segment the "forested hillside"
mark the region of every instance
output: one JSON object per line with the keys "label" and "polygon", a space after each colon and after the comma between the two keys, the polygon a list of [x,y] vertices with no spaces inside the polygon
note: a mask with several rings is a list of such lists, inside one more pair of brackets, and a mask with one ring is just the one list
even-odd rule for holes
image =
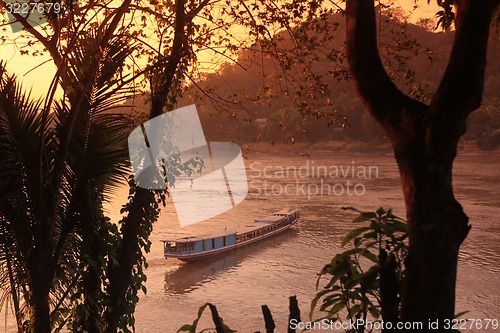
{"label": "forested hillside", "polygon": [[[244,51],[239,58],[238,63],[226,64],[218,72],[204,75],[202,80],[186,89],[181,103],[196,103],[201,114],[206,134],[210,140],[232,140],[238,143],[257,142],[306,142],[311,143],[330,140],[385,142],[384,135],[372,118],[364,110],[349,79],[344,48],[345,33],[342,16],[338,15],[329,18],[336,28],[327,39],[305,32],[312,43],[330,51],[307,53],[302,62],[310,64],[310,70],[318,79],[316,88],[325,90],[326,99],[316,101],[314,112],[304,112],[300,106],[300,98],[307,98],[292,89],[299,87],[301,73],[287,66],[287,51],[298,46],[284,32],[276,45],[282,50],[283,58],[277,59],[267,55],[263,46],[255,45],[253,49]],[[453,40],[454,32],[433,32],[426,20],[415,25],[404,23],[402,17],[399,24],[388,20],[386,15],[403,16],[399,13],[393,12],[380,17],[379,46],[386,69],[402,91],[424,102],[431,96],[441,78]],[[489,62],[486,75],[484,96],[481,108],[471,115],[465,141],[476,142],[481,149],[489,150],[500,146],[500,116],[498,98],[500,88],[497,34],[490,36]]]}

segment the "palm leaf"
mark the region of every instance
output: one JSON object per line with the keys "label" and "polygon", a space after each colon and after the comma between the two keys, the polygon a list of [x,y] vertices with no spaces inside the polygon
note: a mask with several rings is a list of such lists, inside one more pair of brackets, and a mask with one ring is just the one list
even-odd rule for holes
{"label": "palm leaf", "polygon": [[0,153],[1,157],[0,164],[0,260],[1,268],[0,285],[3,291],[0,301],[1,308],[12,302],[19,326],[24,312],[26,316],[26,301],[22,300],[30,297],[26,289],[27,280],[27,260],[33,248],[34,230],[43,204],[32,200],[43,192],[38,184],[44,171],[41,163],[40,146],[42,138],[46,138],[40,134],[44,131],[42,116],[40,112],[40,102],[33,101],[28,94],[23,93],[13,76],[9,76],[4,66],[0,63]]}

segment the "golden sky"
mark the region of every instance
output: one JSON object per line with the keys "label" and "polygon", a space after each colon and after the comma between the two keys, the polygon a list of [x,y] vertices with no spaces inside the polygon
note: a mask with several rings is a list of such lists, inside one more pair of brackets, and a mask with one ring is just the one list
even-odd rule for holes
{"label": "golden sky", "polygon": [[[45,95],[54,75],[56,69],[48,55],[33,57],[29,55],[20,55],[20,50],[14,44],[6,42],[7,43],[1,46],[0,60],[6,62],[8,70],[16,75],[22,82],[25,89],[32,89],[33,97],[40,97]],[[393,1],[396,5],[402,8],[407,12],[411,12],[411,20],[416,21],[421,18],[433,18],[438,9],[434,0],[428,5],[426,0],[419,0],[417,9],[413,9],[415,3],[414,0],[400,0],[398,1]],[[13,35],[8,28],[8,32],[0,32],[0,36],[4,35],[10,38],[18,36],[18,33]]]}

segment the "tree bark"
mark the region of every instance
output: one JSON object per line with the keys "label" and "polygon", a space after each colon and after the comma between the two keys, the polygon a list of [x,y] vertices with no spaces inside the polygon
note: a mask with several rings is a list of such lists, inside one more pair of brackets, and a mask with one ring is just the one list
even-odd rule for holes
{"label": "tree bark", "polygon": [[109,277],[110,281],[108,290],[109,294],[109,302],[108,311],[106,314],[106,319],[107,325],[106,332],[111,333],[117,332],[119,327],[119,321],[127,311],[125,299],[127,291],[131,286],[133,265],[137,263],[141,248],[139,244],[139,236],[140,230],[146,223],[150,223],[145,217],[145,212],[154,202],[155,198],[152,191],[137,187],[134,198],[130,205],[129,213],[124,222],[122,230],[123,236],[117,260],[117,265],[110,268]]}
{"label": "tree bark", "polygon": [[[391,323],[394,328],[399,318],[399,314],[398,307],[399,309],[398,288],[398,278],[396,270],[397,266],[396,258],[393,254],[389,255],[387,253],[384,249],[381,249],[379,254],[380,270],[380,301],[382,309],[382,320],[386,323]],[[381,333],[391,332],[393,329],[384,328]]]}
{"label": "tree bark", "polygon": [[[120,319],[126,311],[124,299],[132,280],[132,270],[139,258],[141,251],[141,247],[139,243],[139,236],[141,228],[151,229],[151,225],[145,225],[152,222],[145,218],[145,207],[149,207],[157,200],[152,190],[136,187],[133,200],[130,205],[128,216],[124,217],[122,230],[123,236],[117,260],[118,266],[110,268],[110,283],[109,287],[110,305],[106,314],[106,319],[108,326],[106,332],[111,333],[117,332]],[[192,18],[186,15],[185,0],[176,0],[175,5],[175,13],[176,17],[174,38],[171,53],[166,64],[155,69],[151,82],[151,108],[149,118],[152,119],[162,114],[176,73],[180,62],[185,55],[186,35],[185,28]],[[209,0],[204,0],[197,9],[198,11],[207,4]],[[161,58],[157,61],[161,64],[165,60]]]}
{"label": "tree bark", "polygon": [[452,168],[458,141],[465,131],[465,122],[468,115],[480,105],[484,82],[487,43],[491,18],[498,1],[494,0],[486,1],[463,0],[457,1],[457,28],[453,47],[448,65],[439,87],[430,105],[423,104],[410,98],[397,89],[384,70],[377,48],[374,0],[347,0],[346,7],[348,60],[359,94],[368,110],[382,127],[391,141],[401,176],[409,229],[409,253],[406,264],[405,282],[403,289],[400,319],[406,322],[421,322],[426,329],[429,320],[438,320],[442,332],[444,320],[453,318],[455,313],[455,287],[459,247],[467,235],[470,228],[467,216],[453,195],[452,180]]}
{"label": "tree bark", "polygon": [[33,333],[50,333],[51,331],[49,296],[50,286],[48,277],[46,273],[46,268],[43,261],[38,261],[34,262],[30,259],[29,268],[29,285],[31,289],[31,295],[30,299],[32,311],[32,316],[31,320],[33,327]]}

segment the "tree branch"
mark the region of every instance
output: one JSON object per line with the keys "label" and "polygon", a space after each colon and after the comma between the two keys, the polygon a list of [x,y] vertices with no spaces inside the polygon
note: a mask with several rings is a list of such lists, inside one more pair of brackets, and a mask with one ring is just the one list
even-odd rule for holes
{"label": "tree branch", "polygon": [[346,0],[346,10],[347,34],[346,39],[349,65],[359,94],[370,111],[377,120],[383,125],[387,125],[388,116],[389,117],[400,111],[407,98],[394,84],[390,79],[385,71],[381,61],[377,47],[375,9],[373,0]]}
{"label": "tree branch", "polygon": [[210,0],[203,0],[198,6],[198,7],[193,10],[188,14],[187,15],[187,20],[190,22],[198,15],[203,8],[209,4]]}
{"label": "tree branch", "polygon": [[447,68],[430,106],[435,112],[439,112],[442,119],[456,119],[464,123],[468,115],[474,110],[480,106],[484,84],[484,78],[489,30],[491,20],[494,10],[499,4],[499,0],[486,0],[482,1],[468,0],[459,0],[455,2],[457,6],[457,21],[455,38]]}
{"label": "tree branch", "polygon": [[[185,11],[185,0],[176,0],[175,17],[176,18],[174,30],[175,30],[171,51],[168,62],[164,68],[159,68],[158,72],[153,74],[152,80],[157,80],[151,82],[151,104],[150,119],[151,119],[162,114],[171,86],[174,77],[178,66],[184,54],[186,40],[185,29],[187,23],[189,23]],[[161,56],[158,61],[160,62],[164,61]]]}
{"label": "tree branch", "polygon": [[[48,50],[57,64],[61,61],[61,57],[57,49],[56,45],[49,40],[49,39],[45,37],[29,23],[27,19],[20,14],[13,11],[13,12],[9,13],[30,33],[39,41],[43,44],[44,47]],[[0,8],[7,10],[5,1],[0,0]]]}

